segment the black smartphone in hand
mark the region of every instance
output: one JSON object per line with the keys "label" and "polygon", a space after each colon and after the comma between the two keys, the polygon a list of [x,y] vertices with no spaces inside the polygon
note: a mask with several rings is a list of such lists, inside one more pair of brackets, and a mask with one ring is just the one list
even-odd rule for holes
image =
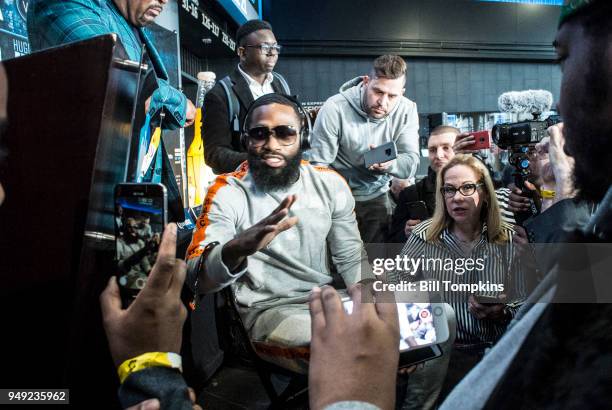
{"label": "black smartphone in hand", "polygon": [[117,274],[121,297],[124,307],[128,306],[144,286],[156,259],[163,231],[167,223],[167,190],[162,184],[144,183],[126,183],[116,185],[114,202],[115,208],[115,222]]}
{"label": "black smartphone in hand", "polygon": [[429,219],[429,213],[425,201],[414,201],[412,202],[408,202],[407,205],[409,213],[409,219],[418,220],[423,221]]}

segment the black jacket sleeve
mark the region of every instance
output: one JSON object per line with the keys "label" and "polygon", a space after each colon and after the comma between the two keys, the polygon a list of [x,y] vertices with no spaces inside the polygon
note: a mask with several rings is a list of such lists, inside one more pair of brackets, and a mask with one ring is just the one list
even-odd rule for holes
{"label": "black jacket sleeve", "polygon": [[414,184],[401,191],[399,197],[397,205],[394,212],[390,226],[389,233],[387,240],[388,243],[405,243],[407,239],[404,229],[407,221],[410,219],[409,210],[407,203],[419,200],[417,185]]}
{"label": "black jacket sleeve", "polygon": [[178,370],[164,367],[151,367],[131,374],[124,382],[119,389],[119,400],[123,408],[133,406],[143,401],[154,398],[160,399],[161,409],[168,410],[192,410],[192,404],[189,397],[187,384]]}
{"label": "black jacket sleeve", "polygon": [[232,132],[228,115],[228,105],[227,98],[221,86],[217,84],[211,91],[206,94],[203,109],[203,122],[202,129],[206,164],[211,167],[216,174],[232,172],[243,162],[247,159],[247,152],[239,152],[239,148],[232,145]]}

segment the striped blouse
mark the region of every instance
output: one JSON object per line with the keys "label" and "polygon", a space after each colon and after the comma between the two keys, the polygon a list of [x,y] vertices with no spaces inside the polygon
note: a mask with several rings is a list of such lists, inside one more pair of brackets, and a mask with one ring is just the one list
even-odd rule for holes
{"label": "striped blouse", "polygon": [[499,206],[501,213],[501,217],[502,221],[511,224],[515,224],[516,222],[513,212],[509,208],[509,198],[511,190],[507,188],[500,188],[495,190],[496,196]]}
{"label": "striped blouse", "polygon": [[[514,232],[511,226],[503,221],[502,226],[510,239],[508,243],[501,245],[488,243],[486,223],[484,224],[480,237],[470,254],[465,254],[455,236],[447,228],[442,232],[438,242],[426,242],[426,229],[432,224],[430,219],[416,226],[402,250],[400,257],[405,258],[421,259],[422,265],[416,272],[396,271],[387,272],[387,282],[392,283],[407,282],[421,280],[439,282],[439,292],[443,301],[450,304],[455,311],[457,322],[457,334],[456,343],[465,344],[473,344],[485,342],[495,343],[506,330],[508,321],[500,322],[487,319],[479,320],[468,311],[468,298],[470,294],[493,297],[503,294],[508,295],[507,310],[513,317],[525,295],[523,287],[519,285],[520,281],[513,279],[520,275],[520,265],[515,259],[512,239]],[[457,291],[457,287],[480,283],[484,286],[476,291]],[[465,259],[472,259],[477,262],[467,270],[465,264]],[[505,287],[503,291],[497,286],[501,284]]]}

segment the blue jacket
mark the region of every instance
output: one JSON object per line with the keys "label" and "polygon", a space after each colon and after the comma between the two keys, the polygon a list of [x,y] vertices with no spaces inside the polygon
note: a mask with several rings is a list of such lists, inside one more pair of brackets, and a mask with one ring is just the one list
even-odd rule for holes
{"label": "blue jacket", "polygon": [[179,91],[168,84],[168,74],[158,53],[143,27],[134,27],[120,12],[112,0],[31,0],[28,10],[28,29],[30,44],[32,51],[37,51],[110,33],[116,33],[120,39],[130,59],[134,61],[140,61],[141,49],[143,42],[145,44],[152,64],[158,79],[158,88],[152,95],[150,112],[153,119],[163,110],[165,111],[164,128],[171,129],[184,126],[186,110],[186,97]]}

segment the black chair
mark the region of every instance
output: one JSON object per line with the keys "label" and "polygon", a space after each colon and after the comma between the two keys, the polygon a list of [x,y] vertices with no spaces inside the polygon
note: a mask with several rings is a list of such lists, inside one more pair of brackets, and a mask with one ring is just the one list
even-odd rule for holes
{"label": "black chair", "polygon": [[[242,353],[253,365],[270,400],[270,409],[277,409],[300,408],[308,404],[308,375],[299,373],[280,366],[267,360],[276,357],[281,357],[289,359],[308,361],[310,354],[310,347],[285,347],[251,340],[238,311],[237,303],[231,285],[220,292],[228,321],[228,325],[232,340],[240,346],[236,350]],[[275,375],[281,375],[287,377],[290,381],[287,387],[279,393],[273,384],[272,379]]]}

